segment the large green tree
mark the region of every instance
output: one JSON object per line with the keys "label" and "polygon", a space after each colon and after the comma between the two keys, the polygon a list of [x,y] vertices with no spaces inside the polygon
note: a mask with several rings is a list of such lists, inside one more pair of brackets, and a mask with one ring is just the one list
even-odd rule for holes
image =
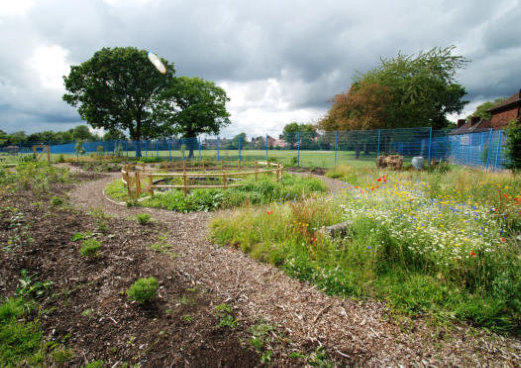
{"label": "large green tree", "polygon": [[228,111],[226,109],[226,104],[229,100],[225,91],[213,82],[196,77],[188,77],[184,76],[172,79],[168,89],[166,89],[162,96],[163,101],[160,118],[169,124],[173,127],[174,133],[179,134],[185,139],[187,148],[189,149],[189,158],[193,157],[193,151],[197,144],[196,136],[200,134],[218,134],[222,128],[230,123]]}
{"label": "large green tree", "polygon": [[[159,98],[170,83],[175,72],[174,66],[166,60],[161,59],[167,70],[165,74],[161,74],[149,61],[145,50],[139,50],[133,47],[118,47],[114,48],[104,48],[97,52],[88,60],[76,66],[72,66],[69,75],[64,77],[65,86],[67,93],[62,97],[67,103],[78,108],[79,115],[93,127],[113,131],[128,132],[131,138],[136,140],[160,137],[169,134],[171,130],[169,123],[158,118],[162,113],[161,109],[167,107]],[[139,143],[136,154],[140,157],[141,151]]]}
{"label": "large green tree", "polygon": [[443,48],[436,48],[416,54],[408,55],[400,53],[395,57],[387,59],[381,59],[377,67],[363,74],[356,76],[348,92],[342,95],[337,95],[329,112],[320,124],[322,128],[351,129],[397,128],[431,126],[436,129],[446,127],[448,123],[446,115],[450,113],[460,112],[468,101],[462,100],[466,93],[465,88],[456,82],[455,77],[457,71],[467,63],[467,59],[461,56],[453,54],[454,46]]}
{"label": "large green tree", "polygon": [[495,106],[500,104],[506,100],[506,97],[501,97],[495,99],[491,101],[484,102],[484,103],[477,106],[475,111],[470,115],[467,117],[467,121],[473,117],[478,117],[482,119],[490,120],[491,118],[491,114],[487,111],[490,109]]}

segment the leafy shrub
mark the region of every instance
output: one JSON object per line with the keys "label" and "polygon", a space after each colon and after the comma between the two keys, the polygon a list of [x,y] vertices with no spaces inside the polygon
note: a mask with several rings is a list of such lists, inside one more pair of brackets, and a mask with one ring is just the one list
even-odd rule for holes
{"label": "leafy shrub", "polygon": [[219,327],[223,327],[236,328],[239,324],[237,319],[233,316],[231,307],[227,304],[222,303],[224,304],[217,305],[215,309],[216,311],[216,316],[219,320]]}
{"label": "leafy shrub", "polygon": [[157,280],[153,276],[148,278],[141,278],[134,282],[131,286],[127,291],[127,295],[129,299],[144,304],[149,303],[157,297],[157,291],[159,284]]}
{"label": "leafy shrub", "polygon": [[154,163],[163,161],[163,158],[156,156],[147,156],[149,157],[144,156],[139,159],[139,162],[148,163]]}
{"label": "leafy shrub", "polygon": [[506,143],[506,151],[508,158],[506,165],[509,168],[515,171],[521,170],[521,121],[512,121],[509,125],[506,131],[507,138]]}
{"label": "leafy shrub", "polygon": [[103,368],[103,361],[101,360],[96,360],[98,361],[93,361],[87,364],[86,364],[84,368]]}
{"label": "leafy shrub", "polygon": [[59,197],[55,197],[57,196],[53,197],[52,197],[50,202],[52,206],[59,206],[63,204],[63,199]]}
{"label": "leafy shrub", "polygon": [[149,223],[151,219],[151,217],[150,215],[145,213],[143,213],[136,215],[136,217],[137,220],[140,225],[145,225]]}
{"label": "leafy shrub", "polygon": [[96,257],[100,248],[101,248],[101,242],[95,239],[87,239],[82,241],[82,246],[80,250],[80,254],[85,257],[90,258]]}

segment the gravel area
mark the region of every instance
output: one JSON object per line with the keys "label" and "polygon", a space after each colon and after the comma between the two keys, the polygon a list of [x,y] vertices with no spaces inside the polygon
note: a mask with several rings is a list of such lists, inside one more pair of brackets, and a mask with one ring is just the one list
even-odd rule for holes
{"label": "gravel area", "polygon": [[[330,356],[347,364],[359,366],[498,366],[514,367],[521,365],[521,341],[515,338],[495,335],[464,325],[447,328],[430,325],[426,319],[412,319],[402,316],[393,316],[383,304],[375,301],[357,301],[329,296],[314,287],[291,278],[273,266],[259,263],[237,250],[214,246],[206,240],[208,221],[216,214],[202,213],[182,214],[164,210],[148,208],[128,208],[108,200],[103,194],[104,186],[121,175],[109,174],[100,179],[81,183],[70,194],[71,201],[84,209],[98,208],[109,214],[119,217],[131,217],[138,213],[149,213],[152,218],[165,224],[170,232],[169,240],[176,255],[173,261],[184,275],[207,290],[223,296],[247,318],[262,318],[269,323],[281,326],[297,345],[305,346],[311,343],[324,345]],[[337,180],[322,177],[333,192],[341,189],[345,184]]]}

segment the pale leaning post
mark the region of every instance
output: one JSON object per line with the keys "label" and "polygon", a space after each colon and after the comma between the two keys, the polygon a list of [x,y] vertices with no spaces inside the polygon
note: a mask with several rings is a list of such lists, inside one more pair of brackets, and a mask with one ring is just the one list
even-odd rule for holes
{"label": "pale leaning post", "polygon": [[258,162],[255,162],[255,182],[257,182],[258,174]]}
{"label": "pale leaning post", "polygon": [[136,187],[136,199],[140,197],[141,192],[141,188],[140,171],[138,170],[137,169],[135,173]]}

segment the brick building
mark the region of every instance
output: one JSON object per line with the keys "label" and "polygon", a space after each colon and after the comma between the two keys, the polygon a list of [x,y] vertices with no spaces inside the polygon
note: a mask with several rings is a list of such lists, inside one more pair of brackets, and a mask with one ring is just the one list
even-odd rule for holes
{"label": "brick building", "polygon": [[451,133],[456,134],[462,134],[469,133],[491,129],[491,128],[495,130],[505,128],[511,120],[521,119],[521,90],[500,104],[495,106],[487,111],[491,114],[491,120],[481,119],[478,117],[473,117],[469,120],[463,119],[458,120],[456,129]]}
{"label": "brick building", "polygon": [[515,120],[520,118],[521,114],[521,90],[506,100],[502,103],[488,110],[488,112],[492,115],[490,120],[492,128],[496,129],[500,129],[506,126],[510,121]]}

